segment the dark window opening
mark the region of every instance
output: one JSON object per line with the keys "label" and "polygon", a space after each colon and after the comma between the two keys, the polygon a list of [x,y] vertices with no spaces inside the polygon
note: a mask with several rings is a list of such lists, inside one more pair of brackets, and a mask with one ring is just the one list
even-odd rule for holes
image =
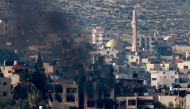
{"label": "dark window opening", "polygon": [[128,100],[128,105],[136,105],[136,101],[134,100]]}
{"label": "dark window opening", "polygon": [[184,66],[184,69],[188,69],[188,66]]}
{"label": "dark window opening", "polygon": [[7,85],[7,82],[3,82],[3,85]]}
{"label": "dark window opening", "polygon": [[3,92],[3,96],[7,96],[7,92]]}
{"label": "dark window opening", "polygon": [[47,84],[47,88],[48,92],[53,93],[54,92],[53,87],[53,85],[51,84]]}
{"label": "dark window opening", "polygon": [[68,102],[75,102],[75,98],[73,97],[67,97],[66,100]]}
{"label": "dark window opening", "polygon": [[91,101],[88,101],[87,103],[87,107],[95,107],[95,102]]}
{"label": "dark window opening", "polygon": [[55,84],[54,87],[55,92],[58,93],[63,93],[63,89],[61,84]]}
{"label": "dark window opening", "polygon": [[59,94],[55,94],[55,98],[58,102],[62,102],[62,99],[60,95]]}
{"label": "dark window opening", "polygon": [[75,88],[67,88],[66,91],[68,93],[77,93],[77,89]]}
{"label": "dark window opening", "polygon": [[98,108],[103,108],[105,106],[102,104],[98,104],[98,106],[97,104]]}
{"label": "dark window opening", "polygon": [[152,78],[152,80],[157,80],[157,78]]}

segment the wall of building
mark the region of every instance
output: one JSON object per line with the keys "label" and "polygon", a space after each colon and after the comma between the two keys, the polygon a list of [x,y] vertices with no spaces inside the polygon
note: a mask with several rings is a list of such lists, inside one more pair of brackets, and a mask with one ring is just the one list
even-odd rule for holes
{"label": "wall of building", "polygon": [[11,78],[8,78],[0,77],[0,100],[7,99],[7,98],[11,98]]}
{"label": "wall of building", "polygon": [[151,74],[151,71],[156,71],[161,69],[170,70],[177,70],[177,64],[165,63],[163,64],[146,64],[146,70],[149,71],[150,71]]}
{"label": "wall of building", "polygon": [[12,70],[13,66],[0,66],[0,70],[1,68],[3,75],[4,73],[4,77],[9,78],[11,78],[11,84],[13,85],[17,83],[18,81],[19,83],[19,76],[15,74],[13,74],[14,70],[13,69]]}
{"label": "wall of building", "polygon": [[141,57],[138,55],[127,55],[127,62],[129,63],[134,62],[138,64],[139,65],[141,65]]}
{"label": "wall of building", "polygon": [[171,101],[174,105],[175,107],[175,104],[179,104],[179,101],[175,99],[179,97],[175,96],[158,96],[158,101],[167,106],[168,106]]}
{"label": "wall of building", "polygon": [[187,94],[186,97],[186,109],[190,109],[190,94]]}
{"label": "wall of building", "polygon": [[165,85],[169,87],[170,86],[172,86],[172,83],[176,83],[177,81],[175,80],[178,80],[179,76],[177,72],[175,71],[158,71],[155,73],[151,73],[151,86],[156,86],[157,89],[159,86],[160,85]]}

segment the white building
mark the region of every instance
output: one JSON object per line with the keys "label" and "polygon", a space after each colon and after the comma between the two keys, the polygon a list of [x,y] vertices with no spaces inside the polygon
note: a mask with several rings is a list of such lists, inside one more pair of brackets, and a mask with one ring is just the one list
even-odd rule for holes
{"label": "white building", "polygon": [[151,86],[156,86],[156,88],[166,85],[167,86],[172,86],[172,83],[178,83],[179,77],[179,75],[177,71],[173,70],[158,70],[157,72],[153,73],[151,73]]}
{"label": "white building", "polygon": [[108,42],[110,40],[116,37],[119,37],[117,35],[119,34],[109,32],[108,30],[106,33],[105,28],[97,27],[95,28],[93,28],[92,31],[92,43],[95,44],[104,44]]}

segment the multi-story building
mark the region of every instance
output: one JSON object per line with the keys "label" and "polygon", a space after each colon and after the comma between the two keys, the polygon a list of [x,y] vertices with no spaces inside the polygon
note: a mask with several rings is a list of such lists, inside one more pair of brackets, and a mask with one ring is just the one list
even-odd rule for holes
{"label": "multi-story building", "polygon": [[99,80],[101,81],[93,82],[86,82],[85,85],[84,106],[85,109],[97,109],[95,108],[103,109],[107,108],[112,109],[114,108],[114,89],[107,85],[104,80]]}
{"label": "multi-story building", "polygon": [[141,36],[143,35],[137,37],[137,51],[145,50],[152,51],[156,51],[157,49],[158,44],[157,41],[157,36]]}
{"label": "multi-story building", "polygon": [[180,72],[186,73],[190,71],[190,64],[189,66],[190,62],[190,61],[185,61],[182,59],[177,59],[174,61],[177,65],[177,67]]}
{"label": "multi-story building", "polygon": [[17,25],[17,21],[13,19],[7,18],[5,19],[1,19],[0,22],[0,36],[16,37],[17,37],[18,33]]}
{"label": "multi-story building", "polygon": [[95,28],[93,28],[92,31],[92,44],[104,44],[108,42],[110,40],[119,36],[118,35],[117,33],[111,33],[110,31],[106,31],[105,28],[97,27]]}
{"label": "multi-story building", "polygon": [[[169,34],[165,36],[158,36],[158,44],[162,46],[175,46],[177,44],[179,45],[182,44],[178,42],[178,38],[180,41],[181,37],[180,39],[179,35],[175,34],[171,33],[173,34]],[[177,42],[176,43],[176,41],[177,41]]]}
{"label": "multi-story building", "polygon": [[4,65],[2,66],[0,66],[0,68],[4,76],[4,77],[9,78],[11,78],[11,84],[13,85],[17,83],[18,81],[19,83],[19,75],[16,74],[20,72],[23,70],[27,70],[28,69],[25,65],[24,67],[24,64],[16,61],[4,61]]}
{"label": "multi-story building", "polygon": [[173,70],[158,70],[154,73],[151,73],[151,86],[156,86],[156,88],[161,87],[165,85],[169,87],[170,85],[171,87],[173,83],[178,83],[179,79],[179,75],[177,71]]}
{"label": "multi-story building", "polygon": [[146,87],[146,85],[143,80],[133,79],[118,79],[115,85],[115,94],[116,104],[116,109],[139,109],[143,108],[148,107],[152,109],[154,109],[153,100],[153,96],[150,94],[155,92],[155,87]]}
{"label": "multi-story building", "polygon": [[146,71],[149,71],[151,73],[155,72],[159,70],[177,70],[177,64],[173,63],[163,63],[162,61],[162,64],[159,60],[158,63],[147,63],[146,66]]}
{"label": "multi-story building", "polygon": [[11,78],[8,78],[4,77],[3,73],[1,71],[0,73],[0,100],[5,100],[3,99],[11,98]]}
{"label": "multi-story building", "polygon": [[[29,58],[36,58],[37,56],[37,54],[39,51],[43,54],[48,54],[46,55],[51,54],[54,52],[56,52],[56,49],[58,46],[62,46],[63,45],[62,41],[63,43],[63,38],[57,36],[59,35],[56,34],[47,34],[46,37],[43,38],[38,40],[35,40],[29,43],[32,45],[28,46],[28,53],[30,54]],[[57,51],[58,52],[62,53],[61,49],[60,51]]]}
{"label": "multi-story building", "polygon": [[165,91],[168,92],[167,95],[159,95],[158,97],[158,101],[167,106],[170,104],[168,103],[173,103],[174,107],[179,106],[186,109],[190,109],[190,103],[189,105],[190,96],[189,91],[190,93],[190,88],[176,88],[172,87],[171,86],[170,91]]}
{"label": "multi-story building", "polygon": [[63,107],[66,107],[72,109],[77,109],[79,107],[78,90],[78,84],[72,79],[63,79],[61,80],[57,80],[56,82],[50,83],[47,85],[48,90],[49,94],[48,92],[49,102],[49,107],[53,107],[54,108],[59,109]]}

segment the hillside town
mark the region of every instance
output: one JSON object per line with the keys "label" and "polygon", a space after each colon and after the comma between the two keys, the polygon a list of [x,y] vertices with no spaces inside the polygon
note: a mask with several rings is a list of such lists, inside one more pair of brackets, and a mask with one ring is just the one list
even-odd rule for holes
{"label": "hillside town", "polygon": [[[132,31],[132,35],[121,35],[120,30],[114,31],[108,27],[97,26],[91,29],[91,34],[89,35],[76,33],[68,34],[52,31],[45,32],[33,31],[26,33],[22,27],[21,29],[18,25],[17,19],[11,18],[4,18],[0,20],[0,79],[0,109],[75,109],[190,109],[190,51],[190,39],[182,37],[176,33],[170,33],[170,28],[168,28],[168,34],[161,35],[156,31],[152,31],[152,34],[146,35],[139,28],[139,26],[150,25],[150,22],[140,23],[138,19],[139,11],[134,10],[129,12],[132,19],[128,31]],[[166,25],[163,21],[157,23]]]}

